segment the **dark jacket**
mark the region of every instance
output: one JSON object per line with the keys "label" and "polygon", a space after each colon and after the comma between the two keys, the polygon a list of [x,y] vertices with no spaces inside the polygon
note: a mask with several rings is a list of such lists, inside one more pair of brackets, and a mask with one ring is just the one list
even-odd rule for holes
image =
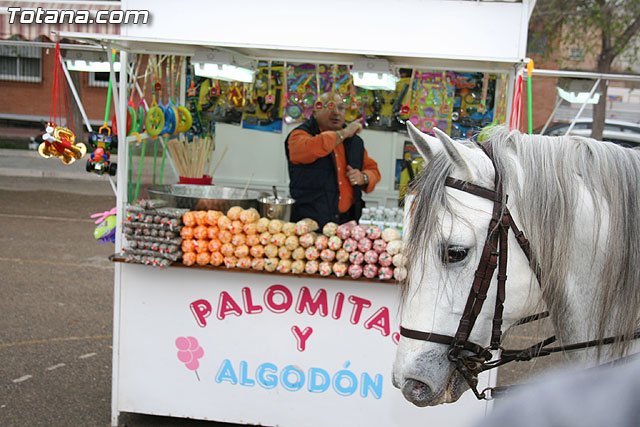
{"label": "dark jacket", "polygon": [[[288,145],[289,135],[285,141],[285,150],[288,162],[288,169],[290,181],[290,194],[295,200],[292,211],[291,221],[295,222],[304,218],[311,218],[317,221],[321,227],[328,222],[332,221],[339,224],[360,218],[364,202],[362,198],[362,191],[360,187],[354,186],[354,203],[348,211],[342,214],[338,211],[339,193],[334,152],[309,164],[293,164],[290,160]],[[361,170],[363,165],[364,157],[364,142],[358,135],[343,140],[347,164],[356,169]],[[303,130],[313,136],[321,133],[315,120],[313,116],[295,129]]]}

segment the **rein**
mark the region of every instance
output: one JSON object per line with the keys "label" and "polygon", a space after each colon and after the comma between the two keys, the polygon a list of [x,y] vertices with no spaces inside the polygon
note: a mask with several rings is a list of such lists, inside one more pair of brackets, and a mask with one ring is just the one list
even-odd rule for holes
{"label": "rein", "polygon": [[[524,234],[516,225],[506,204],[508,196],[504,195],[502,184],[492,156],[486,147],[478,144],[494,165],[495,177],[495,191],[469,182],[448,177],[444,180],[446,186],[492,201],[493,208],[485,242],[467,301],[455,335],[451,336],[409,329],[400,326],[400,335],[407,338],[449,345],[448,358],[464,378],[478,399],[490,400],[502,387],[496,388],[488,387],[481,392],[477,390],[477,375],[487,370],[496,368],[512,361],[527,361],[537,357],[546,356],[557,352],[583,349],[616,342],[626,339],[640,339],[640,330],[629,338],[618,336],[566,345],[546,347],[556,341],[555,335],[524,349],[505,349],[501,347],[503,314],[507,276],[508,234],[511,229],[519,245],[532,267],[537,279],[540,284],[540,267],[532,261],[530,245]],[[486,348],[468,340],[469,336],[486,299],[495,270],[497,269],[497,294],[494,312],[490,345]],[[549,316],[548,311],[520,319],[516,324],[523,324]],[[492,350],[501,350],[500,358],[492,361]],[[490,397],[488,391],[492,392]]]}

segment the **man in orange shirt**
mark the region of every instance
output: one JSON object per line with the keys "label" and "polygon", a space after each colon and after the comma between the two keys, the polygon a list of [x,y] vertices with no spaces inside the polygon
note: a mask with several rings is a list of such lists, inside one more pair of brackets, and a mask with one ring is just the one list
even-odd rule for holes
{"label": "man in orange shirt", "polygon": [[290,181],[290,194],[297,201],[293,206],[291,221],[297,221],[307,217],[315,219],[321,227],[330,220],[339,224],[359,219],[363,208],[362,191],[370,193],[381,179],[377,163],[367,155],[363,140],[357,135],[362,129],[361,123],[353,122],[345,126],[345,113],[348,108],[339,94],[324,93],[318,98],[312,117],[290,133],[285,143]]}

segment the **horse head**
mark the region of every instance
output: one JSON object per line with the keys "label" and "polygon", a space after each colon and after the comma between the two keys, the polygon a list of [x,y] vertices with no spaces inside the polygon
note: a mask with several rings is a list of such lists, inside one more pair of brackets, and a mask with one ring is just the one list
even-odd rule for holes
{"label": "horse head", "polygon": [[[406,329],[444,337],[441,341],[416,339],[403,334],[400,340],[393,369],[393,384],[401,390],[406,399],[418,406],[429,406],[456,401],[469,387],[468,382],[451,358],[451,349],[461,322],[485,247],[496,202],[488,197],[483,197],[446,185],[445,181],[450,179],[496,192],[496,170],[492,160],[479,146],[468,141],[456,142],[438,129],[434,129],[436,137],[423,134],[408,122],[408,131],[417,149],[427,163],[405,203],[405,243],[407,248],[409,273],[404,285],[401,324]],[[504,302],[501,330],[506,330],[524,316],[532,314],[536,310],[530,300],[539,301],[540,293],[536,277],[528,259],[518,248],[514,235],[510,232],[506,274],[509,278],[508,297]],[[471,356],[475,347],[479,353],[490,346],[497,296],[496,275],[492,276],[486,299],[465,341],[474,344],[458,350]],[[513,216],[518,220],[518,210],[511,209]],[[507,208],[515,201],[510,199]]]}

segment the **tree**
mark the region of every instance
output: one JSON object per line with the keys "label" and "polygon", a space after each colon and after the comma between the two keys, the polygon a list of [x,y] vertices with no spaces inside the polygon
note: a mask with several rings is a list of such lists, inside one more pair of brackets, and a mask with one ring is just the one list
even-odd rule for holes
{"label": "tree", "polygon": [[[533,43],[544,39],[548,48],[543,56],[549,59],[568,46],[582,46],[586,57],[592,56],[595,60],[590,71],[606,74],[613,71],[612,65],[615,59],[623,56],[632,61],[637,60],[640,43],[640,0],[538,0],[533,12],[531,23],[530,38]],[[594,106],[592,137],[601,140],[604,127],[608,84],[603,79],[598,90],[601,94],[599,102]]]}

